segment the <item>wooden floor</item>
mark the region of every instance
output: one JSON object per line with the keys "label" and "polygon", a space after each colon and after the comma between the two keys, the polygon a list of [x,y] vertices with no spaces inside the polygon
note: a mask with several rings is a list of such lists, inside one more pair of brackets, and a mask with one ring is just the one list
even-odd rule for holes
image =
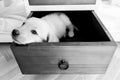
{"label": "wooden floor", "polygon": [[[100,74],[90,75],[89,74],[87,75],[71,74],[72,75],[68,74],[56,74],[52,75],[54,74],[42,75],[23,75],[20,70],[15,59],[13,54],[12,53],[11,49],[10,49],[9,45],[0,45],[0,80],[106,80],[102,78],[104,77],[105,78],[104,76],[107,75],[105,76],[109,76],[110,74],[108,75],[104,74],[98,75]],[[118,52],[117,50],[115,54],[120,53],[120,43],[117,45],[119,45],[117,49],[118,50],[119,50]],[[109,72],[108,70],[107,72]]]}

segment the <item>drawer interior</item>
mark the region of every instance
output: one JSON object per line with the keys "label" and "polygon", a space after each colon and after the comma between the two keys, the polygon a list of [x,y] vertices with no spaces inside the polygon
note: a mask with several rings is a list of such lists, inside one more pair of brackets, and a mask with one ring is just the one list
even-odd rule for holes
{"label": "drawer interior", "polygon": [[98,21],[98,20],[93,13],[93,11],[33,11],[31,17],[36,17],[40,18],[50,13],[60,12],[64,13],[69,17],[71,21],[71,22],[79,29],[74,31],[75,35],[75,36],[71,38],[67,36],[65,38],[61,38],[60,41],[61,42],[98,42],[107,41],[107,42],[111,41],[110,39],[103,28],[105,26],[102,26],[100,21]]}

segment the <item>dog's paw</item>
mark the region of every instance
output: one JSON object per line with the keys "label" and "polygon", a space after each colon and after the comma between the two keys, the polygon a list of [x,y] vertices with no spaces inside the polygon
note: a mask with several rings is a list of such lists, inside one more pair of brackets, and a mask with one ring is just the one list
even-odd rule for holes
{"label": "dog's paw", "polygon": [[73,37],[74,36],[74,32],[72,31],[71,31],[68,33],[69,37]]}

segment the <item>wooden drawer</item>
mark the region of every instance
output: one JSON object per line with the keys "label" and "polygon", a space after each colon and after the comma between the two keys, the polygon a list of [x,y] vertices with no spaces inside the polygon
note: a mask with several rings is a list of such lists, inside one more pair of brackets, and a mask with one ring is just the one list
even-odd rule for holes
{"label": "wooden drawer", "polygon": [[[94,11],[59,11],[65,13],[70,19],[73,24],[79,29],[79,31],[75,31],[75,36],[72,38],[67,37],[65,38],[60,39],[60,42],[58,43],[33,43],[26,45],[18,45],[13,43],[11,46],[11,48],[16,59],[21,70],[23,74],[43,74],[43,73],[47,74],[51,73],[52,74],[62,73],[62,74],[66,73],[73,74],[71,73],[80,74],[98,74],[105,73],[106,70],[111,60],[117,45],[116,44],[111,36],[97,16]],[[41,17],[47,14],[55,12],[59,12],[57,11],[34,11],[32,15],[32,16],[37,17]]]}
{"label": "wooden drawer", "polygon": [[[50,45],[48,46],[46,42],[44,45],[44,47],[42,43],[40,45],[40,43],[27,46],[16,46],[15,44],[11,45],[11,47],[18,63],[21,69],[21,70],[24,74],[28,74],[53,73],[53,74],[58,73],[85,73],[83,74],[90,73],[94,74],[97,73],[104,73],[106,70],[108,66],[114,52],[116,47],[115,48],[115,44],[110,42],[102,43],[96,43],[90,44],[90,43],[87,44],[82,42],[79,46],[77,45],[72,44],[72,46],[64,46],[56,45],[56,43],[52,43],[51,42],[52,46]],[[58,65],[61,60],[64,60],[69,63],[67,64],[69,65],[68,69],[62,70],[60,69]],[[60,43],[59,43],[59,44],[63,45]],[[89,44],[89,47],[88,45]],[[103,44],[105,45],[102,45]],[[88,46],[85,46],[86,45]]]}

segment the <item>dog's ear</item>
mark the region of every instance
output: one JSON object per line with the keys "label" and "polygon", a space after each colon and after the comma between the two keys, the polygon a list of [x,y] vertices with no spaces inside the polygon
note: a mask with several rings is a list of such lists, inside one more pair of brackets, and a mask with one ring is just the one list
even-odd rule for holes
{"label": "dog's ear", "polygon": [[48,42],[49,40],[49,36],[48,34],[46,40],[43,40],[43,42]]}

